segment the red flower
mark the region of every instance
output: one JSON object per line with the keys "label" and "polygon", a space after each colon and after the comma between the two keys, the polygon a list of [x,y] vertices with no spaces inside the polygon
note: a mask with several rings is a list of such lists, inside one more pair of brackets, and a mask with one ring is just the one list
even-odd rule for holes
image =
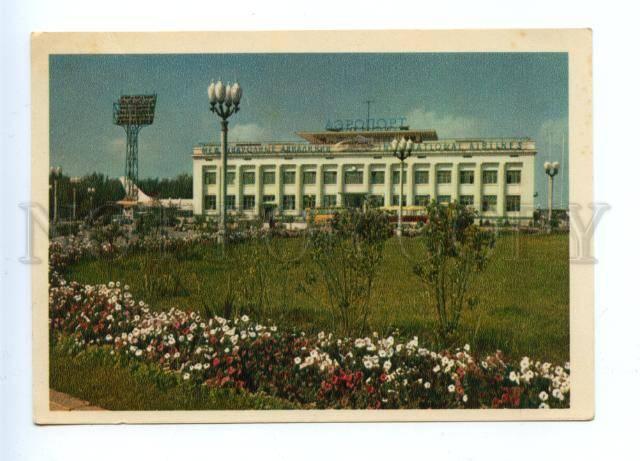
{"label": "red flower", "polygon": [[213,359],[212,364],[215,367],[219,366],[220,362],[220,361],[217,357]]}

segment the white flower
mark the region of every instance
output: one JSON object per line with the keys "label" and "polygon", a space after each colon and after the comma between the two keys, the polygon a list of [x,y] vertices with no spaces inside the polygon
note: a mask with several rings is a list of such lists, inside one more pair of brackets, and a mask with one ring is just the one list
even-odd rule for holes
{"label": "white flower", "polygon": [[142,355],[143,351],[139,349],[137,351],[136,349],[135,355],[138,357]]}
{"label": "white flower", "polygon": [[433,368],[433,372],[437,373],[438,372],[440,371],[441,367],[438,365],[437,365]]}
{"label": "white flower", "polygon": [[448,389],[449,392],[452,393],[455,391],[455,386],[454,384],[450,384],[447,389]]}
{"label": "white flower", "polygon": [[545,391],[541,391],[539,395],[539,399],[544,402],[545,401],[548,399],[548,395]]}
{"label": "white flower", "polygon": [[318,340],[323,340],[325,338],[325,334],[322,330],[321,332],[319,332],[317,336],[318,338]]}
{"label": "white flower", "polygon": [[201,363],[197,363],[194,365],[194,369],[196,370],[200,370],[202,369],[202,365]]}
{"label": "white flower", "polygon": [[539,406],[540,409],[548,409],[549,407],[549,405],[545,403],[541,403]]}
{"label": "white flower", "polygon": [[424,383],[424,387],[425,389],[429,389],[431,387],[431,383],[427,381],[427,382]]}
{"label": "white flower", "polygon": [[363,360],[363,365],[364,365],[366,369],[371,369],[373,366],[373,362],[369,359],[368,358]]}
{"label": "white flower", "polygon": [[387,360],[386,360],[383,365],[383,369],[387,372],[391,369],[392,365],[391,361]]}
{"label": "white flower", "polygon": [[303,360],[299,357],[295,357],[294,359],[294,363],[297,365],[299,365],[302,361]]}
{"label": "white flower", "polygon": [[249,317],[247,315],[243,315],[241,318],[241,319],[243,322],[247,322],[249,321]]}
{"label": "white flower", "polygon": [[386,351],[381,349],[381,350],[378,351],[378,355],[383,358],[387,356],[387,355]]}
{"label": "white flower", "polygon": [[471,351],[470,350],[470,346],[469,344],[465,344],[464,346],[464,350],[467,352]]}
{"label": "white flower", "polygon": [[190,378],[190,374],[188,373],[184,373],[183,376],[183,380],[189,380]]}
{"label": "white flower", "polygon": [[464,403],[465,401],[465,404],[468,400],[468,396],[465,394],[462,399]]}

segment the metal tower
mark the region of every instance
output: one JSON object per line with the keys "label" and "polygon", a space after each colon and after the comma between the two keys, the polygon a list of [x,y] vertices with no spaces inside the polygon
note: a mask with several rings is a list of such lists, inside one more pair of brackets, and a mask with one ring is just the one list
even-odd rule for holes
{"label": "metal tower", "polygon": [[117,125],[121,126],[125,129],[127,139],[126,146],[125,173],[125,200],[137,201],[138,189],[137,190],[138,176],[138,135],[143,127],[152,124],[154,120],[155,108],[157,97],[156,93],[151,95],[129,95],[121,96],[118,101],[113,104],[113,122]]}

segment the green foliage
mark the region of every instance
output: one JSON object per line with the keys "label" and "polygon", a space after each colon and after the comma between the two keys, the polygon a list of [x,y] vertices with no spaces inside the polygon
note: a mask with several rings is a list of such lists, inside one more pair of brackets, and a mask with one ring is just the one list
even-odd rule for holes
{"label": "green foliage", "polygon": [[[569,234],[525,234],[517,231],[497,235],[496,245],[484,271],[472,280],[471,289],[478,301],[474,309],[462,313],[459,326],[460,344],[469,343],[473,349],[483,353],[490,353],[500,348],[508,357],[530,355],[561,362],[569,360]],[[68,267],[69,279],[91,284],[119,280],[130,285],[134,295],[156,308],[167,310],[175,306],[185,306],[221,316],[228,282],[237,287],[242,277],[241,257],[231,258],[231,252],[244,252],[246,247],[243,243],[230,245],[224,257],[216,245],[192,245],[190,254],[183,250],[165,251],[166,255],[176,255],[165,265],[180,265],[188,276],[189,295],[180,297],[162,296],[155,293],[143,294],[143,261],[152,260],[158,264],[158,252],[135,252],[113,260],[82,260]],[[303,237],[289,238],[274,237],[264,240],[265,256],[269,261],[265,310],[255,318],[264,321],[271,319],[283,327],[294,327],[310,333],[333,331],[334,321],[325,289],[320,283],[308,240]],[[369,329],[384,332],[395,326],[408,337],[416,335],[427,343],[435,346],[438,321],[435,309],[425,312],[425,290],[413,272],[413,266],[425,255],[425,238],[389,238],[384,244],[383,261],[372,289]]]}
{"label": "green foliage", "polygon": [[427,221],[422,232],[425,248],[425,252],[421,261],[415,265],[414,271],[424,283],[429,304],[436,309],[439,327],[439,335],[441,340],[448,343],[456,332],[464,309],[473,307],[478,301],[469,294],[473,278],[487,267],[489,253],[496,241],[493,233],[481,230],[474,222],[476,217],[474,212],[467,207],[456,202],[446,205],[440,205],[433,201],[427,207]]}
{"label": "green foliage", "polygon": [[333,215],[330,229],[320,229],[313,232],[311,238],[312,258],[318,270],[333,311],[339,321],[339,331],[347,335],[362,334],[367,326],[370,312],[370,303],[373,284],[383,257],[384,243],[389,234],[388,222],[384,214],[376,210],[361,211],[356,209],[350,209]]}

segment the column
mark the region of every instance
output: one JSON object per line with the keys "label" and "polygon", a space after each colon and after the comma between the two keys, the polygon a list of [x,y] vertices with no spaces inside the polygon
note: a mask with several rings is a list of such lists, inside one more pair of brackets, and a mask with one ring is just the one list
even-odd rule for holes
{"label": "column", "polygon": [[499,217],[504,217],[505,213],[505,191],[506,173],[504,160],[498,164],[497,181],[497,206],[496,215]]}
{"label": "column", "polygon": [[452,164],[451,175],[451,182],[450,186],[451,194],[451,202],[455,201],[458,197],[459,179],[459,164],[455,162]]}
{"label": "column", "polygon": [[371,167],[370,163],[365,163],[363,169],[363,182],[365,193],[366,195],[370,194]]}
{"label": "column", "polygon": [[275,203],[277,208],[276,212],[279,213],[282,211],[282,165],[277,163],[275,170]]}
{"label": "column", "polygon": [[388,207],[392,206],[393,200],[392,196],[393,194],[393,186],[392,167],[392,163],[390,162],[385,165],[385,186],[384,207]]}
{"label": "column", "polygon": [[236,169],[236,191],[237,189],[236,198],[236,212],[243,212],[243,194],[242,173],[242,169],[239,164]]}
{"label": "column", "polygon": [[407,198],[406,202],[407,206],[414,206],[414,170],[415,164],[408,161],[406,165],[407,183],[406,192]]}
{"label": "column", "polygon": [[338,163],[337,170],[337,195],[336,199],[337,203],[337,207],[343,207],[344,183],[344,165]]}
{"label": "column", "polygon": [[317,166],[316,175],[316,183],[317,187],[316,198],[316,207],[323,207],[323,197],[324,189],[323,166],[320,162]]}
{"label": "column", "polygon": [[474,207],[478,212],[482,213],[482,162],[478,160],[475,166],[474,177]]}
{"label": "column", "polygon": [[302,165],[297,163],[295,171],[296,172],[295,177],[296,180],[295,185],[295,211],[297,215],[301,215],[303,208],[303,182]]}
{"label": "column", "polygon": [[256,165],[255,170],[255,183],[254,181],[255,187],[255,205],[254,212],[257,217],[259,217],[261,212],[262,199],[263,195],[262,184],[262,165]]}
{"label": "column", "polygon": [[437,198],[436,167],[435,162],[429,164],[429,182],[430,188],[429,186],[430,194],[430,200],[436,200]]}
{"label": "column", "polygon": [[222,212],[224,202],[223,201],[224,199],[222,189],[223,178],[222,177],[223,173],[222,168],[222,163],[221,161],[217,163],[216,184],[217,192],[216,207],[216,211],[218,215]]}

